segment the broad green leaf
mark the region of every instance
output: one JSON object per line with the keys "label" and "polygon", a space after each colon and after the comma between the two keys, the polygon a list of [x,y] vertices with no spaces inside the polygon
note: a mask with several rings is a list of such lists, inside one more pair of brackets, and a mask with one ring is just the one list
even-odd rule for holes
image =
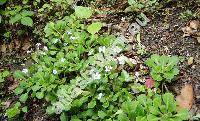
{"label": "broad green leaf", "polygon": [[26,94],[22,94],[19,99],[20,101],[24,103],[24,101],[25,103],[28,97],[28,93],[24,93]]}
{"label": "broad green leaf", "polygon": [[14,78],[20,79],[24,78],[24,73],[21,71],[17,70],[16,72],[15,70],[13,77],[14,75]]}
{"label": "broad green leaf", "polygon": [[2,77],[6,77],[11,73],[9,71],[5,71],[2,73]]}
{"label": "broad green leaf", "polygon": [[118,115],[118,121],[130,121],[126,114],[122,113]]}
{"label": "broad green leaf", "polygon": [[26,106],[22,108],[22,111],[25,113],[29,112],[28,111],[27,106]]}
{"label": "broad green leaf", "polygon": [[67,117],[64,112],[60,115],[60,121],[68,121],[67,118]]}
{"label": "broad green leaf", "polygon": [[77,6],[75,8],[75,15],[80,18],[86,18],[86,19],[91,17],[93,12],[92,12],[91,8],[87,7]]}
{"label": "broad green leaf", "polygon": [[88,108],[94,108],[96,104],[96,101],[94,100],[89,103],[88,104]]}
{"label": "broad green leaf", "polygon": [[16,95],[20,94],[24,91],[23,90],[21,87],[17,87],[14,92],[15,92]]}
{"label": "broad green leaf", "polygon": [[44,92],[42,90],[41,92],[37,92],[36,95],[36,96],[38,99],[42,99],[44,96]]}
{"label": "broad green leaf", "polygon": [[18,108],[22,105],[18,102],[14,105],[15,106],[6,110],[6,115],[9,117],[7,118],[12,118],[18,114],[20,113],[20,109]]}
{"label": "broad green leaf", "polygon": [[183,110],[179,111],[178,112],[175,116],[180,118],[182,120],[188,120],[190,116],[189,111],[186,109],[181,109]]}
{"label": "broad green leaf", "polygon": [[15,15],[15,16],[10,18],[9,23],[13,24],[19,21],[22,17],[20,14],[19,14]]}
{"label": "broad green leaf", "polygon": [[101,28],[103,24],[100,22],[95,22],[97,23],[92,23],[92,24],[88,26],[87,31],[92,34],[94,34],[98,32]]}
{"label": "broad green leaf", "polygon": [[33,20],[29,17],[23,17],[21,20],[21,24],[23,24],[23,25],[32,27],[33,25]]}
{"label": "broad green leaf", "polygon": [[98,115],[101,119],[105,119],[103,118],[107,116],[107,114],[106,113],[102,111],[98,111]]}
{"label": "broad green leaf", "polygon": [[162,96],[164,104],[165,102],[166,108],[168,111],[168,112],[172,112],[176,111],[176,102],[174,100],[174,96],[170,93],[166,93],[163,95]]}
{"label": "broad green leaf", "polygon": [[25,10],[21,12],[22,18],[25,17],[29,16],[33,16],[34,14],[34,12],[33,11],[29,11]]}
{"label": "broad green leaf", "polygon": [[55,107],[53,106],[48,106],[46,110],[47,114],[53,114],[55,111]]}

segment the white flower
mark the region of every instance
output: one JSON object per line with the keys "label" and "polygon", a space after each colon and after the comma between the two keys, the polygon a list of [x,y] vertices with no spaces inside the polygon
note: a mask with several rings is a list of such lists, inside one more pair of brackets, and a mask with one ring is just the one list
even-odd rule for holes
{"label": "white flower", "polygon": [[53,74],[57,74],[57,70],[54,69],[53,72]]}
{"label": "white flower", "polygon": [[135,76],[138,77],[140,76],[140,73],[139,72],[135,72]]}
{"label": "white flower", "polygon": [[89,56],[94,54],[94,50],[92,49],[88,52],[88,56]]}
{"label": "white flower", "polygon": [[117,53],[117,54],[121,52],[123,50],[121,48],[117,46],[113,46],[112,49],[113,52]]}
{"label": "white flower", "polygon": [[100,46],[99,49],[99,53],[103,52],[104,54],[105,52],[106,47],[104,46]]}
{"label": "white flower", "polygon": [[22,72],[26,74],[28,73],[28,69],[23,69]]}
{"label": "white flower", "polygon": [[117,59],[120,65],[124,65],[125,63],[125,61],[126,57],[124,56],[119,56],[121,57],[117,57]]}
{"label": "white flower", "polygon": [[70,31],[65,32],[69,35],[72,34]]}
{"label": "white flower", "polygon": [[45,46],[42,48],[46,51],[48,51],[48,50],[47,46]]}
{"label": "white flower", "polygon": [[38,47],[41,46],[41,43],[36,43],[37,48]]}
{"label": "white flower", "polygon": [[75,40],[76,38],[77,37],[70,36],[70,40]]}
{"label": "white flower", "polygon": [[64,62],[65,60],[65,58],[61,58],[61,60],[59,61]]}
{"label": "white flower", "polygon": [[130,62],[135,65],[137,64],[137,61],[135,59],[129,58]]}
{"label": "white flower", "polygon": [[62,44],[65,46],[67,46],[67,43]]}
{"label": "white flower", "polygon": [[99,101],[103,96],[103,94],[101,93],[99,93],[98,98]]}
{"label": "white flower", "polygon": [[111,66],[105,66],[105,70],[106,72],[110,72],[112,68]]}
{"label": "white flower", "polygon": [[99,80],[101,78],[101,74],[100,74],[97,72],[92,74],[92,78],[95,80]]}
{"label": "white flower", "polygon": [[27,54],[28,54],[32,52],[33,51],[29,51],[28,49]]}

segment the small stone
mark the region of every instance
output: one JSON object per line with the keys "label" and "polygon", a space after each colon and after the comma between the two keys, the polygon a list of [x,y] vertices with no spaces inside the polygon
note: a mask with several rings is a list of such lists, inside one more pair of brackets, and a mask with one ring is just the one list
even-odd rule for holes
{"label": "small stone", "polygon": [[188,65],[192,65],[194,61],[194,58],[192,57],[191,56],[188,60]]}

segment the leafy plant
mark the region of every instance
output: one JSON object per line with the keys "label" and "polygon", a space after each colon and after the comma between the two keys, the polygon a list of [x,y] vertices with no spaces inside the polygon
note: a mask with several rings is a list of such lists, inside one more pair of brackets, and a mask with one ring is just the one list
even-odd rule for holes
{"label": "leafy plant", "polygon": [[137,96],[137,100],[131,101],[127,101],[122,104],[122,110],[118,111],[118,120],[121,121],[180,121],[187,120],[189,117],[189,112],[186,110],[185,109],[180,111],[177,110],[176,101],[175,103],[174,96],[170,93],[166,93],[162,95],[156,95],[152,98],[145,95],[141,95]]}
{"label": "leafy plant", "polygon": [[177,67],[178,61],[179,63],[179,58],[177,56],[173,56],[169,57],[170,56],[162,55],[162,56],[154,54],[154,55],[150,56],[152,57],[148,59],[145,63],[150,67],[151,71],[150,73],[153,79],[157,81],[161,81],[165,79],[170,82],[174,77],[174,76],[179,74],[179,69]]}
{"label": "leafy plant", "polygon": [[10,75],[10,72],[8,71],[4,71],[0,73],[0,83],[5,81],[5,78]]}
{"label": "leafy plant", "polygon": [[12,24],[19,22],[24,25],[27,26],[28,26],[32,27],[33,25],[33,21],[31,17],[35,14],[34,13],[33,11],[28,11],[23,9],[22,6],[17,6],[17,5],[11,8],[9,6],[6,11],[5,10],[4,15],[10,18],[9,23]]}
{"label": "leafy plant", "polygon": [[144,11],[142,12],[149,11],[147,12],[152,11],[155,9],[156,9],[156,8],[159,4],[158,0],[145,0],[147,1],[143,0],[128,0],[129,5],[131,5],[124,11]]}

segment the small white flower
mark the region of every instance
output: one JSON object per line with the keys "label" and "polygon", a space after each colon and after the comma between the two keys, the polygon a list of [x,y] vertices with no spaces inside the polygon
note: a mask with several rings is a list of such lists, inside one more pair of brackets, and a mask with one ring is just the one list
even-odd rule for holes
{"label": "small white flower", "polygon": [[135,59],[129,58],[130,62],[135,65],[137,64],[137,61]]}
{"label": "small white flower", "polygon": [[45,47],[44,45],[43,50],[48,51],[48,49],[46,45]]}
{"label": "small white flower", "polygon": [[120,65],[124,65],[125,63],[125,58],[126,60],[125,56],[119,56],[121,57],[117,57],[117,59]]}
{"label": "small white flower", "polygon": [[110,72],[112,68],[111,66],[105,66],[105,70],[106,72]]}
{"label": "small white flower", "polygon": [[117,54],[121,52],[123,50],[121,48],[117,46],[113,46],[112,49],[116,54],[117,52]]}
{"label": "small white flower", "polygon": [[98,98],[99,101],[103,96],[103,93],[99,93]]}
{"label": "small white flower", "polygon": [[59,61],[64,62],[65,60],[65,58],[61,58],[61,60]]}
{"label": "small white flower", "polygon": [[53,74],[57,74],[57,70],[54,69],[53,72]]}
{"label": "small white flower", "polygon": [[92,78],[95,80],[99,80],[101,78],[101,74],[100,74],[97,72],[92,74]]}
{"label": "small white flower", "polygon": [[41,43],[36,43],[37,48],[38,47],[41,46]]}
{"label": "small white flower", "polygon": [[92,49],[88,52],[88,56],[89,56],[94,54],[94,50]]}
{"label": "small white flower", "polygon": [[139,72],[135,72],[135,76],[138,77],[140,76],[140,73]]}
{"label": "small white flower", "polygon": [[106,47],[104,46],[100,46],[99,49],[99,53],[102,53],[100,52],[105,53],[105,51]]}
{"label": "small white flower", "polygon": [[65,32],[69,35],[72,34],[70,31]]}
{"label": "small white flower", "polygon": [[76,38],[77,37],[70,36],[70,40],[75,40]]}
{"label": "small white flower", "polygon": [[28,73],[28,69],[23,69],[22,72],[26,74]]}
{"label": "small white flower", "polygon": [[62,44],[65,46],[67,46],[67,43]]}
{"label": "small white flower", "polygon": [[28,54],[32,52],[33,51],[29,51],[28,49],[27,54]]}

